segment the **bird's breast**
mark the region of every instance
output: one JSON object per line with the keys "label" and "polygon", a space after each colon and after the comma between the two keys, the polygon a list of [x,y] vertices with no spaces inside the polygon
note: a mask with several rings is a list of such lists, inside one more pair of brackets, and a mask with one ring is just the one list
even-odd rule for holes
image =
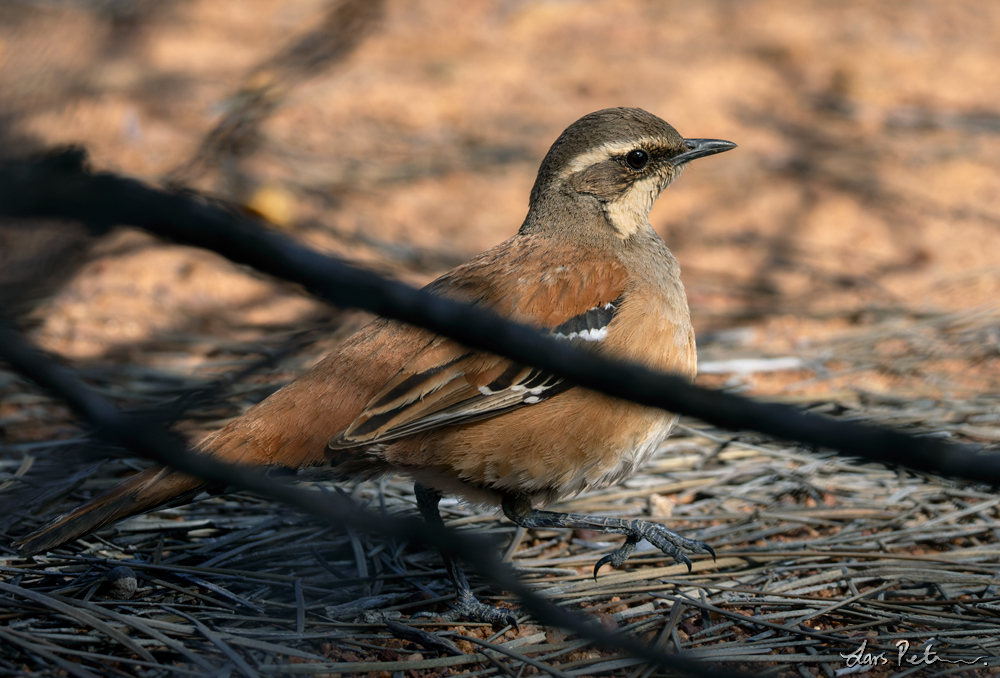
{"label": "bird's breast", "polygon": [[[612,398],[577,386],[550,399],[490,419],[436,430],[394,443],[383,452],[385,460],[416,475],[420,482],[483,504],[497,504],[505,494],[529,495],[538,505],[575,494],[587,488],[605,486],[634,474],[666,437],[677,418],[671,413]],[[601,341],[587,343],[607,358],[619,359],[692,378],[696,368],[694,338],[683,288],[664,291],[660,288],[646,291],[639,284],[624,295]]]}
{"label": "bird's breast", "polygon": [[695,338],[685,294],[679,280],[670,286],[640,284],[626,294],[614,319],[608,328],[607,338],[601,350],[606,356],[639,364],[654,370],[675,373],[693,380],[697,364]]}

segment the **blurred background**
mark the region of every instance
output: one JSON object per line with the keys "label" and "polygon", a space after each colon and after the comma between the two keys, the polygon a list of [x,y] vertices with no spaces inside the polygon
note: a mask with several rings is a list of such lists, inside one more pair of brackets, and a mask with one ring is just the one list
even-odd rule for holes
{"label": "blurred background", "polygon": [[[615,106],[640,106],[672,123],[684,136],[731,139],[739,149],[694,163],[657,203],[649,220],[679,259],[698,336],[701,382],[842,417],[996,447],[1000,435],[1000,3],[969,0],[475,0],[0,0],[0,162],[72,145],[87,149],[93,169],[130,175],[157,187],[192,189],[254,213],[301,242],[419,286],[516,233],[539,162],[562,129],[589,112]],[[623,485],[566,502],[560,509],[654,519],[715,546],[719,563],[696,559],[695,575],[674,571],[668,588],[639,579],[665,577],[663,568],[635,568],[615,585],[606,567],[597,595],[590,588],[594,559],[614,546],[588,531],[523,531],[446,499],[448,523],[509,538],[506,557],[566,603],[600,616],[604,628],[652,629],[679,650],[711,646],[711,658],[767,652],[792,675],[811,675],[801,664],[858,648],[825,646],[815,631],[933,640],[994,654],[997,542],[996,491],[812,454],[746,432],[719,431],[685,419],[648,467]],[[0,367],[0,569],[11,585],[1,597],[0,670],[55,672],[45,648],[70,647],[93,671],[122,673],[133,651],[84,622],[104,609],[157,625],[190,651],[169,650],[137,624],[127,633],[176,668],[202,655],[222,674],[236,670],[191,625],[191,613],[228,639],[257,668],[274,674],[274,653],[251,649],[285,642],[335,661],[423,659],[419,651],[369,625],[354,645],[332,604],[364,594],[398,593],[407,615],[450,591],[435,554],[369,540],[248,494],[214,496],[180,509],[165,508],[88,536],[51,556],[21,561],[8,541],[129,475],[143,463],[92,441],[63,403]],[[193,439],[215,429],[308,368],[370,317],[322,305],[293,286],[266,278],[213,254],[119,227],[98,238],[74,224],[0,220],[0,308],[121,408],[190,405],[176,428]],[[413,509],[411,484],[395,478],[350,488],[353,497],[395,513]],[[106,570],[124,557],[139,571],[140,600],[98,607]],[[660,589],[767,619],[770,629],[728,622],[695,606],[652,607]],[[610,653],[574,644],[573,654],[552,650],[562,669],[586,676]],[[519,638],[562,644],[564,633],[524,623]],[[89,607],[67,623],[71,595]],[[63,595],[48,614],[38,610],[50,591]],[[630,565],[667,563],[645,550]],[[470,625],[468,632],[495,640],[492,629]]]}
{"label": "blurred background", "polygon": [[[561,130],[587,112],[610,106],[640,106],[668,120],[685,136],[730,139],[739,150],[695,164],[657,203],[650,221],[680,259],[707,373],[702,383],[789,399],[817,393],[959,396],[997,388],[1000,344],[995,299],[1000,283],[1000,5],[969,0],[860,2],[761,0],[493,0],[448,4],[430,0],[8,0],[0,4],[0,154],[11,158],[69,144],[85,146],[96,169],[120,172],[159,185],[190,187],[243,206],[313,246],[420,285],[515,233],[523,217],[538,162]],[[37,342],[81,366],[140,363],[184,375],[226,368],[226,358],[250,344],[320,326],[324,338],[292,373],[318,357],[367,318],[322,307],[292,287],[261,278],[210,253],[164,243],[134,231],[118,230],[99,240],[61,224],[0,223],[0,296],[31,325]],[[22,403],[7,411],[6,440],[22,440],[28,425]],[[737,358],[793,358],[758,368],[719,362]]]}

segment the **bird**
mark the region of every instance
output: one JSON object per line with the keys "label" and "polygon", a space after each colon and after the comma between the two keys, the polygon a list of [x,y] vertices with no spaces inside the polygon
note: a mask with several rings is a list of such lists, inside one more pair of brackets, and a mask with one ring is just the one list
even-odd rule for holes
{"label": "bird", "polygon": [[[356,479],[397,472],[413,478],[419,512],[431,524],[442,525],[438,504],[445,493],[482,506],[497,507],[518,527],[583,529],[625,535],[625,543],[596,563],[593,576],[606,563],[621,567],[642,538],[690,568],[687,552],[716,555],[710,546],[649,521],[560,513],[545,509],[547,505],[585,490],[614,484],[632,475],[666,438],[678,418],[675,414],[602,395],[558,377],[395,320],[378,318],[352,336],[320,363],[203,440],[194,449],[228,463],[296,469],[319,467],[333,478]],[[589,113],[567,127],[543,158],[530,194],[527,215],[516,234],[427,285],[429,292],[492,310],[570,345],[693,380],[697,369],[695,337],[677,260],[648,221],[654,201],[690,161],[736,148],[736,143],[717,139],[685,138],[661,118],[638,108],[618,107]],[[164,466],[151,466],[32,533],[14,545],[25,555],[43,552],[118,520],[207,489],[203,480]],[[455,615],[473,620],[517,624],[512,613],[477,600],[456,557],[441,553],[456,592]]]}

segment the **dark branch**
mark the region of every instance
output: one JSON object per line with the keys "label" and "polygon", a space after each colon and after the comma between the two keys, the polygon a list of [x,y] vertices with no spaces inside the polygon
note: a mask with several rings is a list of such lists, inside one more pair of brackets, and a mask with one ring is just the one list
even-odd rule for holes
{"label": "dark branch", "polygon": [[791,407],[760,402],[691,385],[676,376],[653,373],[639,366],[611,361],[551,340],[529,327],[506,321],[486,310],[438,297],[315,252],[239,213],[193,194],[160,191],[137,181],[107,173],[87,172],[82,151],[70,151],[44,160],[0,166],[0,217],[51,217],[82,221],[96,230],[120,223],[136,226],[173,241],[209,249],[274,276],[301,284],[314,294],[336,305],[359,308],[426,328],[462,342],[571,379],[577,384],[628,400],[691,416],[724,428],[756,430],[775,437],[870,460],[1000,485],[1000,455],[982,455],[977,449],[930,438],[913,437],[891,430],[803,413]]}

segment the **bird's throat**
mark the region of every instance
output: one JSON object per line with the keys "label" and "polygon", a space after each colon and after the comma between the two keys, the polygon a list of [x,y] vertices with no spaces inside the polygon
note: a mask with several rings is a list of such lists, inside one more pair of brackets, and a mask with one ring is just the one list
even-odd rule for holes
{"label": "bird's throat", "polygon": [[660,191],[642,191],[634,190],[620,199],[603,204],[604,214],[618,237],[624,240],[634,236],[637,232],[651,228],[648,221],[648,216],[654,202]]}
{"label": "bird's throat", "polygon": [[664,176],[653,175],[634,185],[620,197],[614,200],[606,202],[602,205],[605,216],[620,239],[628,239],[640,231],[651,229],[648,220],[649,214],[656,200],[667,186],[671,183],[677,173]]}

